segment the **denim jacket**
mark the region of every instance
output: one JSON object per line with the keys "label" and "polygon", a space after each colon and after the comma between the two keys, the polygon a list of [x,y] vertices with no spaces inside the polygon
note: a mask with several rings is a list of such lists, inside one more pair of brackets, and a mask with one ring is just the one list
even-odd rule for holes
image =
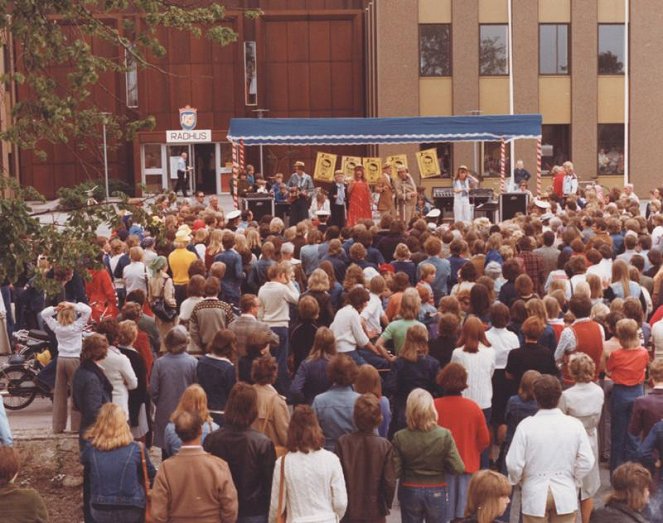
{"label": "denim jacket", "polygon": [[[106,505],[140,507],[145,507],[146,502],[140,448],[138,444],[133,442],[128,445],[109,451],[102,451],[92,446],[89,441],[85,441],[81,456],[81,463],[87,468],[89,475],[91,497],[90,500],[92,505]],[[145,451],[147,471],[151,483],[156,472],[149,458],[149,453]]]}

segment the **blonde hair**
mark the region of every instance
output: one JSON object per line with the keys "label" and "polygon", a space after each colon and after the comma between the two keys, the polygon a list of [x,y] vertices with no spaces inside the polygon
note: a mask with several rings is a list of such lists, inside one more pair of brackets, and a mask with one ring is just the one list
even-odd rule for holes
{"label": "blonde hair", "polygon": [[127,418],[125,413],[119,405],[112,403],[107,403],[102,406],[97,415],[95,423],[86,431],[84,438],[90,441],[90,444],[97,449],[103,451],[109,451],[126,446],[133,442],[133,436],[127,422]]}
{"label": "blonde hair", "polygon": [[138,332],[137,324],[132,320],[123,320],[118,325],[118,332],[116,340],[117,344],[121,346],[130,346],[134,343],[137,338]]}
{"label": "blonde hair", "polygon": [[638,325],[636,321],[631,319],[620,319],[616,325],[616,336],[623,348],[636,348],[640,346],[640,340],[638,334]]}
{"label": "blonde hair", "polygon": [[216,229],[211,232],[207,249],[207,253],[210,255],[214,255],[222,251],[222,239],[224,231],[221,229]]}
{"label": "blonde hair", "polygon": [[548,317],[547,310],[544,303],[541,299],[535,298],[526,302],[525,306],[528,316],[529,317],[534,316],[539,318],[545,325],[549,319]]}
{"label": "blonde hair", "polygon": [[329,277],[325,271],[319,268],[316,268],[309,277],[308,282],[308,291],[329,291],[330,287]]}
{"label": "blonde hair", "polygon": [[596,367],[595,363],[586,353],[578,352],[571,356],[568,368],[569,373],[574,382],[579,383],[588,383],[594,381]]}
{"label": "blonde hair", "polygon": [[62,326],[67,326],[73,324],[76,320],[77,316],[75,306],[71,304],[63,304],[57,314],[57,319],[58,323]]}
{"label": "blonde hair", "polygon": [[396,247],[394,253],[394,259],[397,261],[403,261],[409,259],[411,255],[410,249],[403,243],[399,243]]}
{"label": "blonde hair", "polygon": [[252,250],[258,248],[260,248],[261,244],[261,240],[260,235],[257,229],[252,227],[247,229],[246,230],[246,234],[247,246]]}
{"label": "blonde hair", "polygon": [[427,277],[432,274],[436,274],[436,270],[435,266],[429,263],[422,263],[420,267],[420,279],[423,280]]}
{"label": "blonde hair", "polygon": [[179,403],[170,417],[170,421],[174,421],[182,412],[196,413],[204,423],[212,420],[211,419],[207,405],[207,396],[203,388],[197,384],[193,384],[187,387],[180,398]]}
{"label": "blonde hair", "polygon": [[653,382],[658,383],[663,382],[663,358],[655,358],[651,363],[649,368],[650,372],[650,377]]}
{"label": "blonde hair", "polygon": [[415,288],[408,288],[403,293],[400,306],[400,316],[406,320],[413,320],[417,318],[421,307],[421,299],[418,292]]}
{"label": "blonde hair", "polygon": [[419,388],[415,388],[408,396],[406,404],[406,419],[408,429],[412,431],[422,431],[426,432],[431,430],[437,426],[438,414],[435,408],[432,395],[426,390]]}
{"label": "blonde hair", "polygon": [[139,246],[135,246],[130,248],[129,252],[129,256],[132,262],[139,262],[143,261],[144,256],[144,252],[142,248]]}

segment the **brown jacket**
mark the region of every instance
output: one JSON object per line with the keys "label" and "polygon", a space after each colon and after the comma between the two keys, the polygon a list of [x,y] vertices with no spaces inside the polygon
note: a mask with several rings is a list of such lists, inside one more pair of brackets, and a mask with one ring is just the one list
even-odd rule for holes
{"label": "brown jacket", "polygon": [[393,456],[393,448],[390,442],[374,434],[357,431],[353,433],[344,435],[337,440],[336,453],[339,457],[344,473],[348,495],[348,507],[343,522],[348,523],[359,521],[366,523],[379,523],[385,521],[385,516],[389,514],[395,491],[396,479]]}
{"label": "brown jacket", "polygon": [[193,521],[200,523],[235,523],[238,515],[238,501],[237,494],[228,465],[225,461],[206,452],[200,447],[182,447],[178,454],[162,462],[155,479],[151,498],[152,502],[151,513],[154,522],[183,523]]}
{"label": "brown jacket", "polygon": [[257,394],[258,417],[252,425],[252,428],[267,435],[272,441],[275,446],[286,446],[287,442],[287,435],[290,418],[289,412],[284,398],[280,396],[274,387],[270,385],[263,385],[253,384]]}

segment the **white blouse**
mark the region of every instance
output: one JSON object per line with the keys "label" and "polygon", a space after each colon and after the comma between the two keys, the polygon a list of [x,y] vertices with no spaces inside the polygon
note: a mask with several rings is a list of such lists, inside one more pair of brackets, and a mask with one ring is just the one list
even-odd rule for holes
{"label": "white blouse", "polygon": [[492,384],[492,378],[496,365],[496,354],[493,348],[479,344],[479,350],[475,353],[465,352],[462,347],[455,349],[452,354],[451,362],[459,363],[464,366],[468,374],[467,382],[468,386],[462,393],[463,397],[471,399],[477,403],[481,409],[486,409],[491,407],[493,391]]}

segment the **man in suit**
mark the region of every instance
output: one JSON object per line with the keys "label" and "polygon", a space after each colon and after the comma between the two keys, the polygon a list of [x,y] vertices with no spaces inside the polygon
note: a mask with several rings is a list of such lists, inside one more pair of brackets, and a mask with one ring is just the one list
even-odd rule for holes
{"label": "man in suit", "polygon": [[154,480],[151,512],[152,520],[156,522],[177,521],[197,521],[203,523],[209,523],[221,521],[236,522],[238,513],[238,498],[229,467],[225,461],[204,451],[202,447],[202,428],[203,420],[195,413],[183,412],[174,419],[175,431],[183,443],[179,453],[163,462]]}
{"label": "man in suit", "polygon": [[331,218],[328,225],[334,225],[340,228],[344,227],[346,218],[347,198],[347,186],[344,182],[344,170],[337,170],[335,173],[335,181],[330,190],[329,194],[331,213]]}
{"label": "man in suit", "polygon": [[257,319],[258,312],[260,304],[258,297],[253,294],[243,294],[240,300],[240,309],[241,315],[227,327],[234,332],[236,336],[236,345],[239,358],[246,356],[247,339],[251,333],[260,332],[265,332],[265,338],[270,340],[270,346],[275,347],[279,346],[279,337],[271,330],[267,324]]}

